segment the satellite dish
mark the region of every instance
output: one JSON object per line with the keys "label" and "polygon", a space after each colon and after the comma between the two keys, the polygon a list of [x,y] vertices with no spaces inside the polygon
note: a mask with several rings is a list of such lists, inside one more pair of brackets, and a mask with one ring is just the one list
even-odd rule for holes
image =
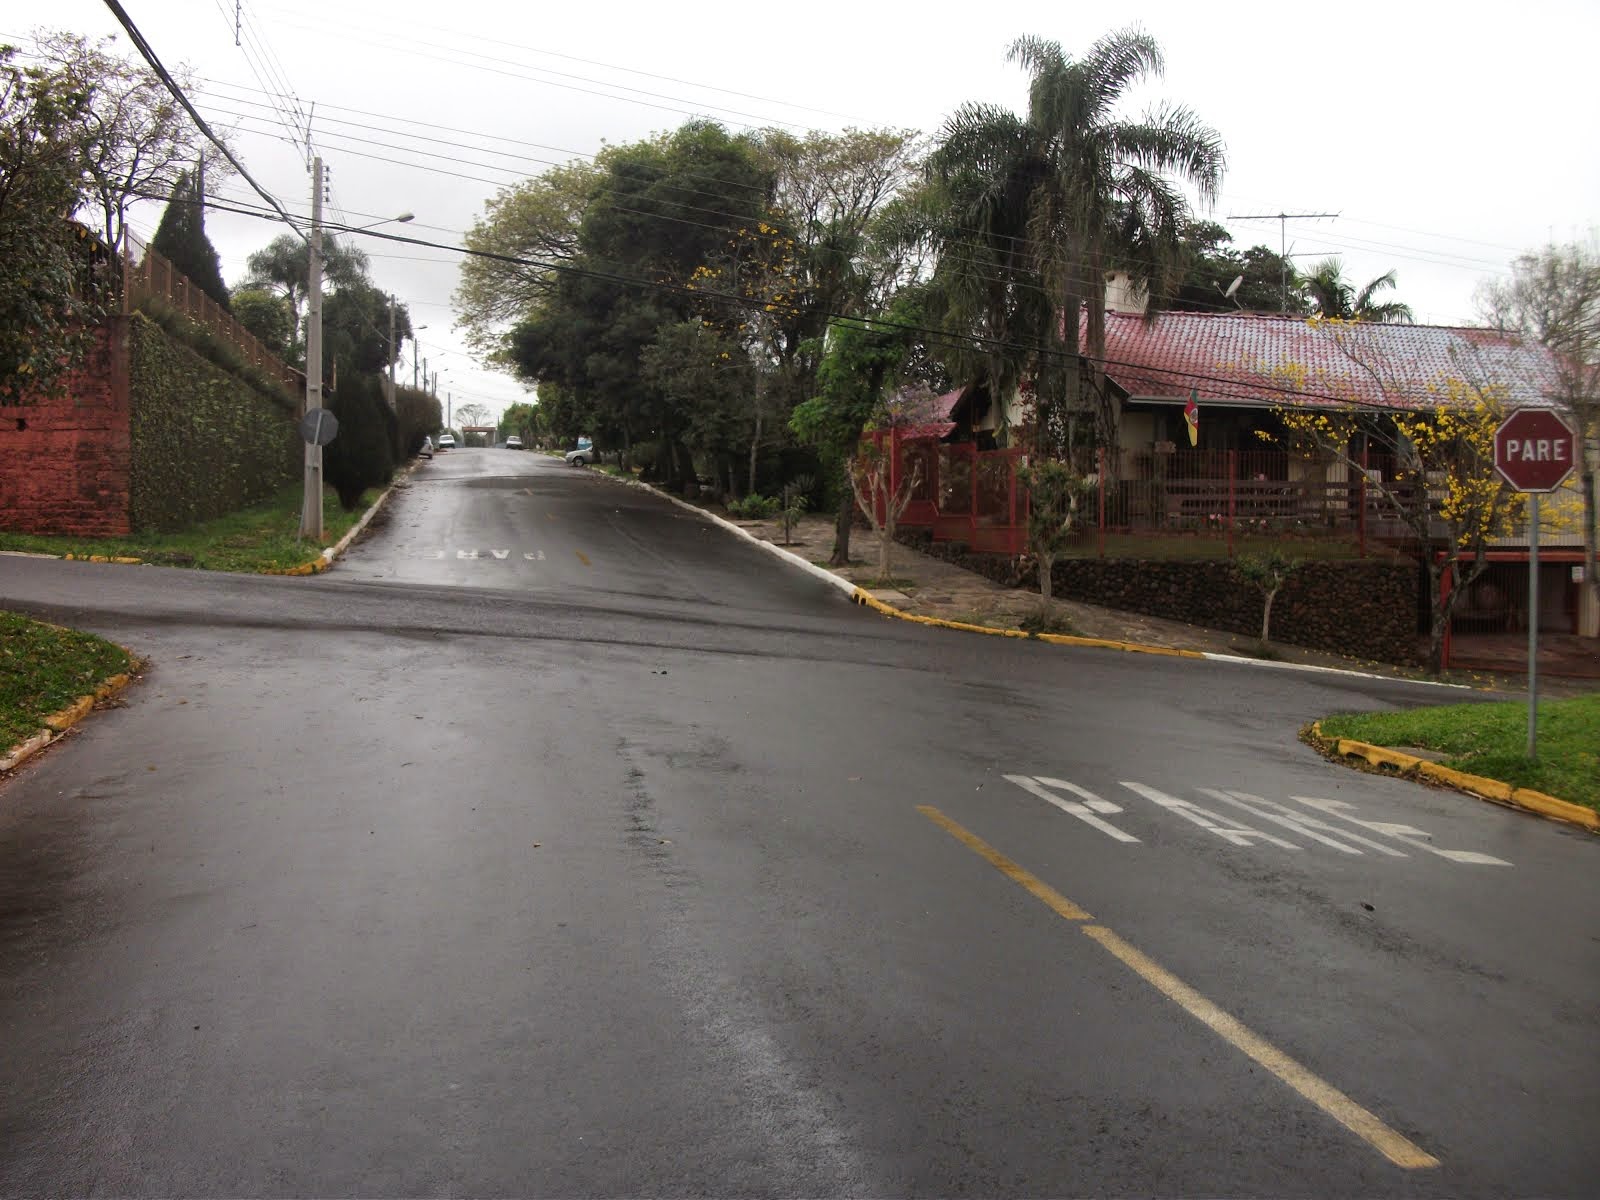
{"label": "satellite dish", "polygon": [[1244,276],[1241,274],[1233,279],[1225,291],[1224,295],[1226,299],[1233,299],[1244,281]]}

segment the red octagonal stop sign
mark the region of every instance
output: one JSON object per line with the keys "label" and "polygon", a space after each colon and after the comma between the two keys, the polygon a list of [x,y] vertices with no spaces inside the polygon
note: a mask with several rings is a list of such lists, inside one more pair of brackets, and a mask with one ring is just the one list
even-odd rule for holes
{"label": "red octagonal stop sign", "polygon": [[1564,481],[1575,465],[1576,453],[1576,436],[1560,416],[1549,410],[1521,409],[1508,416],[1498,427],[1494,438],[1495,466],[1500,475],[1520,492],[1541,493],[1553,491]]}

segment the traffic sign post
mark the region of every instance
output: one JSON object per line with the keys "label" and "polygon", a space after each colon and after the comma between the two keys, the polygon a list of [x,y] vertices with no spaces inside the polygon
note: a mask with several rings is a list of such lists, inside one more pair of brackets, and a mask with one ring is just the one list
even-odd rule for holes
{"label": "traffic sign post", "polygon": [[1494,440],[1495,469],[1515,490],[1529,494],[1528,683],[1527,757],[1536,758],[1537,706],[1537,659],[1539,618],[1538,559],[1540,524],[1540,495],[1558,489],[1574,468],[1577,451],[1577,437],[1563,419],[1554,411],[1522,409],[1510,414],[1497,428]]}

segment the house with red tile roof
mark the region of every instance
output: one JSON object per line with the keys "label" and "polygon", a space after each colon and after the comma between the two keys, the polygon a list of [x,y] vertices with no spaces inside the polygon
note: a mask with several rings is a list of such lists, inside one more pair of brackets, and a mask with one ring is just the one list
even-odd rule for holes
{"label": "house with red tile roof", "polygon": [[[1286,406],[1423,412],[1458,402],[1461,392],[1491,391],[1505,408],[1554,408],[1559,380],[1556,360],[1546,348],[1488,328],[1313,321],[1302,317],[1236,313],[1106,312],[1106,350],[1101,366],[1118,433],[1116,478],[1151,479],[1164,473],[1163,457],[1190,450],[1184,410],[1192,397],[1198,407],[1197,449],[1222,462],[1229,452],[1258,454],[1283,428],[1274,411]],[[970,388],[951,409],[960,429],[951,440],[971,436],[1004,444],[1030,418],[1022,395],[996,406],[987,395]],[[1265,454],[1250,467],[1254,480],[1340,487],[1350,478],[1347,463]],[[1600,631],[1600,616],[1591,593],[1572,587],[1573,624],[1591,637]],[[1582,527],[1568,525],[1542,539],[1562,562],[1582,549]],[[1497,543],[1507,557],[1526,557],[1526,530]],[[1574,476],[1563,495],[1566,510],[1582,512]]]}
{"label": "house with red tile roof", "polygon": [[[1494,387],[1508,407],[1550,407],[1557,382],[1556,365],[1546,349],[1490,329],[1414,325],[1317,322],[1302,317],[1236,313],[1162,313],[1148,317],[1140,313],[1107,311],[1104,369],[1110,400],[1117,411],[1122,453],[1136,453],[1165,442],[1188,444],[1181,411],[1193,395],[1200,409],[1199,447],[1214,449],[1259,448],[1254,430],[1271,427],[1269,412],[1276,407],[1345,407],[1423,411],[1448,403],[1451,380]],[[1018,425],[1025,417],[1017,396],[1001,411],[983,402],[956,407],[957,418],[970,417],[975,431]]]}

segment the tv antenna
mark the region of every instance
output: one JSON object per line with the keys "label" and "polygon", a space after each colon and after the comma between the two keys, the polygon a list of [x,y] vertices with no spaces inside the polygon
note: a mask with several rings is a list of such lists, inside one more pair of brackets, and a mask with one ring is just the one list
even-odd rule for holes
{"label": "tv antenna", "polygon": [[1227,220],[1258,220],[1275,219],[1280,221],[1281,303],[1280,312],[1287,313],[1287,281],[1288,255],[1286,241],[1286,223],[1288,219],[1334,219],[1342,215],[1336,212],[1294,213],[1280,212],[1276,214],[1229,214]]}

